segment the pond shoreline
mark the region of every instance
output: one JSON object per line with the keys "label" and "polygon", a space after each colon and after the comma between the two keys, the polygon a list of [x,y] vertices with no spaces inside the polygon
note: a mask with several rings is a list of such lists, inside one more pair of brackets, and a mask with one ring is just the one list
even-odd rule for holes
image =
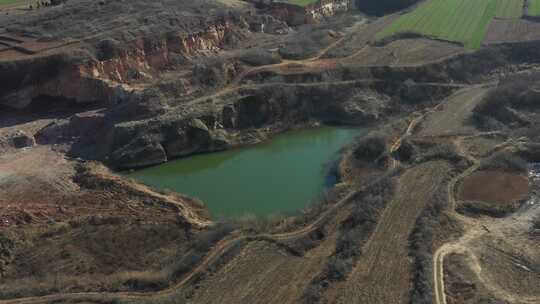
{"label": "pond shoreline", "polygon": [[[364,128],[350,128],[330,126],[322,126],[317,128],[297,129],[280,133],[266,141],[258,144],[235,148],[219,152],[199,154],[170,161],[160,165],[128,172],[126,176],[160,189],[168,189],[201,199],[214,216],[236,217],[248,214],[263,215],[294,212],[306,207],[308,203],[314,200],[326,190],[333,187],[339,180],[339,163],[343,154],[343,148],[364,131]],[[235,207],[223,201],[234,201],[243,207]],[[309,196],[303,192],[309,192]]]}

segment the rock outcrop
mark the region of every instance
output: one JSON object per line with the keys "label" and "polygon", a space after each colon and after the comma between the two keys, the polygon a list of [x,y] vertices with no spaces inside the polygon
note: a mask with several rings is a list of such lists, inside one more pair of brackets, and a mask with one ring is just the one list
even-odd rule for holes
{"label": "rock outcrop", "polygon": [[29,135],[22,131],[18,131],[12,138],[13,146],[18,149],[30,147],[35,146],[36,142],[33,136]]}
{"label": "rock outcrop", "polygon": [[306,22],[318,22],[324,19],[335,15],[339,13],[345,12],[351,10],[355,7],[352,0],[321,0],[311,5],[306,8]]}
{"label": "rock outcrop", "polygon": [[112,104],[123,102],[132,92],[140,89],[140,85],[134,83],[151,82],[160,71],[173,66],[191,57],[207,52],[215,52],[221,49],[232,37],[240,35],[242,30],[237,24],[227,21],[222,21],[207,26],[205,30],[190,33],[180,32],[169,32],[164,38],[146,37],[140,38],[121,49],[114,49],[114,43],[107,41],[98,42],[98,57],[93,57],[86,53],[66,54],[56,54],[40,58],[35,58],[1,64],[0,80],[6,79],[6,87],[0,91],[0,105],[18,109],[27,108],[37,96],[61,97],[72,100],[77,103],[91,103],[98,102]]}
{"label": "rock outcrop", "polygon": [[273,2],[269,4],[268,10],[271,15],[286,22],[288,24],[292,26],[296,26],[307,23],[314,23],[319,22],[324,19],[335,15],[344,12],[354,9],[354,2],[351,0],[320,0],[304,7],[299,5],[281,2]]}

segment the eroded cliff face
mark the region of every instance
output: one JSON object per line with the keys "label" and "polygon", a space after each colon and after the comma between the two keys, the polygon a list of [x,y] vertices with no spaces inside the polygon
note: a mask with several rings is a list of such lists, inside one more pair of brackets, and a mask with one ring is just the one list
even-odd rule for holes
{"label": "eroded cliff face", "polygon": [[278,2],[270,4],[270,14],[294,26],[306,23],[314,23],[319,22],[324,19],[346,11],[352,10],[355,6],[352,0],[320,0],[313,4],[303,7],[296,5],[286,3]]}
{"label": "eroded cliff face", "polygon": [[218,51],[223,47],[227,35],[230,34],[234,25],[228,22],[224,22],[210,26],[204,31],[187,34],[180,32],[168,33],[165,38],[152,41],[143,38],[139,39],[134,43],[134,47],[130,51],[122,52],[120,55],[108,60],[100,61],[93,61],[86,65],[80,67],[81,75],[122,83],[126,83],[135,80],[146,77],[151,77],[153,72],[161,70],[170,65],[174,55],[185,57],[193,56],[203,52],[214,52]]}
{"label": "eroded cliff face", "polygon": [[354,7],[353,1],[349,0],[320,0],[320,1],[306,8],[306,22],[318,22],[324,19],[335,15],[339,13],[345,12],[353,9]]}
{"label": "eroded cliff face", "polygon": [[[113,104],[123,100],[132,93],[143,88],[143,82],[150,82],[163,70],[189,58],[205,52],[218,52],[237,29],[235,24],[228,22],[222,22],[209,26],[206,30],[188,34],[181,32],[167,33],[166,37],[158,39],[146,38],[141,38],[135,41],[129,49],[122,51],[106,60],[98,60],[94,58],[87,58],[81,63],[64,64],[47,77],[36,76],[32,81],[28,81],[29,78],[24,78],[16,85],[14,89],[7,92],[0,92],[0,104],[13,108],[22,109],[30,105],[37,96],[59,97],[72,100],[77,103],[102,102]],[[31,67],[27,73],[33,73]],[[47,60],[46,57],[39,60]]]}

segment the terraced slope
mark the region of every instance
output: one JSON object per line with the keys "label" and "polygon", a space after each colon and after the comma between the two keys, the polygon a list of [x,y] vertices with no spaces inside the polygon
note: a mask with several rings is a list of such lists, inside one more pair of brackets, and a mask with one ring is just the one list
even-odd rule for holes
{"label": "terraced slope", "polygon": [[[408,239],[417,218],[428,203],[434,193],[450,169],[447,163],[443,161],[436,162],[429,162],[413,168],[406,172],[399,180],[399,187],[393,200],[384,212],[380,221],[374,233],[366,245],[361,249],[362,257],[354,269],[343,288],[339,292],[340,296],[337,303],[409,303],[410,279],[412,275],[412,266],[408,257]],[[395,288],[388,289],[388,285]]]}

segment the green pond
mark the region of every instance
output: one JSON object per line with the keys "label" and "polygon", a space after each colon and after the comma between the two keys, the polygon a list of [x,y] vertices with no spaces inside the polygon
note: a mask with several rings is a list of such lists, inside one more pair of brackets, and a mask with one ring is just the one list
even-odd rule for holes
{"label": "green pond", "polygon": [[325,127],[315,129],[286,132],[263,144],[221,152],[198,155],[168,162],[164,164],[128,173],[127,176],[159,188],[177,191],[202,200],[215,217],[229,217],[249,214],[261,216],[280,213],[290,213],[303,208],[318,197],[328,187],[334,184],[337,178],[330,173],[330,164],[339,157],[339,151],[356,136],[362,134],[364,130],[358,129]]}

